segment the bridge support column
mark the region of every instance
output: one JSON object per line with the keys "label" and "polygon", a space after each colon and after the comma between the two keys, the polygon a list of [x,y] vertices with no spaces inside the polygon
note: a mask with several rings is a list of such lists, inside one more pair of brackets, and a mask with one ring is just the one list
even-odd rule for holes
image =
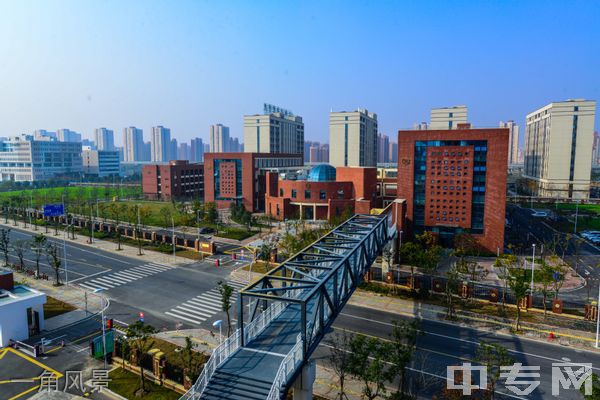
{"label": "bridge support column", "polygon": [[302,371],[296,380],[293,385],[293,400],[312,400],[313,385],[316,377],[316,363],[314,360],[310,360],[302,367]]}

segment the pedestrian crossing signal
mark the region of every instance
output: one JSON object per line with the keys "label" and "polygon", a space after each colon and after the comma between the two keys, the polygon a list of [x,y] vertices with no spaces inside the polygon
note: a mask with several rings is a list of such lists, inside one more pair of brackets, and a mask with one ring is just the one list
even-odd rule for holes
{"label": "pedestrian crossing signal", "polygon": [[139,312],[139,320],[140,322],[144,322],[144,314],[143,312]]}
{"label": "pedestrian crossing signal", "polygon": [[107,319],[106,324],[106,329],[109,330],[113,328],[113,319],[111,318],[109,319]]}

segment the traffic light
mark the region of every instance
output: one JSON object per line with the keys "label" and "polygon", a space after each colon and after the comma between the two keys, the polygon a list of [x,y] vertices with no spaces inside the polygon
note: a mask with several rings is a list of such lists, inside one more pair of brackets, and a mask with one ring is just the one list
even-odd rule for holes
{"label": "traffic light", "polygon": [[143,312],[139,312],[139,321],[143,323],[144,321],[144,314]]}
{"label": "traffic light", "polygon": [[114,319],[110,318],[106,320],[106,328],[107,330],[111,330],[113,327],[113,320]]}

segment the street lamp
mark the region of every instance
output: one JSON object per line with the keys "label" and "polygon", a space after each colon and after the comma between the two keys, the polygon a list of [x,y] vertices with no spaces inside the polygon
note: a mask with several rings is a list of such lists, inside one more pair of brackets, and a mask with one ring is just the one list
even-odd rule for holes
{"label": "street lamp", "polygon": [[575,223],[574,226],[574,234],[578,233],[577,232],[578,213],[578,208],[579,202],[577,202],[576,205]]}
{"label": "street lamp", "polygon": [[600,323],[600,313],[598,312],[600,309],[600,280],[599,282],[599,286],[598,299],[596,313],[596,318],[597,322],[596,325],[596,334],[595,347],[598,348],[599,346]]}
{"label": "street lamp", "polygon": [[[105,318],[105,311],[108,307],[109,303],[107,299],[103,295],[99,294],[103,289],[99,288],[95,289],[93,293],[98,294],[101,299],[101,303],[102,311],[101,309],[102,329],[103,350],[104,366],[105,371],[107,369],[106,346],[106,336],[105,325],[106,327]],[[106,306],[104,306],[104,301],[106,300]]]}
{"label": "street lamp", "polygon": [[219,329],[219,344],[222,345],[222,320],[217,320],[211,325],[215,328],[218,327]]}
{"label": "street lamp", "polygon": [[68,267],[67,260],[66,241],[66,237],[68,230],[69,226],[68,221],[68,217],[66,217],[67,219],[67,225],[63,235],[63,257],[64,261],[65,277],[65,283],[68,287]]}
{"label": "street lamp", "polygon": [[174,219],[175,218],[171,217],[172,225],[172,237],[173,255],[173,262],[175,262],[176,258],[176,243],[175,232]]}
{"label": "street lamp", "polygon": [[197,210],[196,217],[197,215],[197,228],[198,244],[200,241],[200,229],[201,231],[200,224],[200,214],[201,210]]}
{"label": "street lamp", "polygon": [[534,283],[534,277],[535,257],[535,249],[536,245],[535,242],[532,246],[533,251],[532,255],[531,272],[531,281],[530,292],[533,297]]}

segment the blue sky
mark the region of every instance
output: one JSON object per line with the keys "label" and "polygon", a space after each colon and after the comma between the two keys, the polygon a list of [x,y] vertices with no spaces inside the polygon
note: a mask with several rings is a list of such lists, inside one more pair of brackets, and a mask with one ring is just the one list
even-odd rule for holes
{"label": "blue sky", "polygon": [[496,126],[499,120],[516,119],[522,126],[525,114],[552,101],[576,98],[600,99],[600,0],[579,1],[238,1],[0,1],[0,135],[5,136],[41,129],[71,128],[90,138],[95,127],[105,126],[115,130],[117,143],[121,142],[121,128],[131,125],[143,128],[147,139],[151,126],[161,124],[171,128],[173,136],[187,140],[193,137],[207,138],[208,124],[221,122],[231,127],[231,134],[242,137],[242,115],[261,112],[263,102],[270,102],[293,110],[304,118],[306,139],[328,141],[328,111],[363,107],[378,113],[380,131],[395,136],[395,131],[428,119],[430,107],[468,104],[470,121],[479,126]]}

